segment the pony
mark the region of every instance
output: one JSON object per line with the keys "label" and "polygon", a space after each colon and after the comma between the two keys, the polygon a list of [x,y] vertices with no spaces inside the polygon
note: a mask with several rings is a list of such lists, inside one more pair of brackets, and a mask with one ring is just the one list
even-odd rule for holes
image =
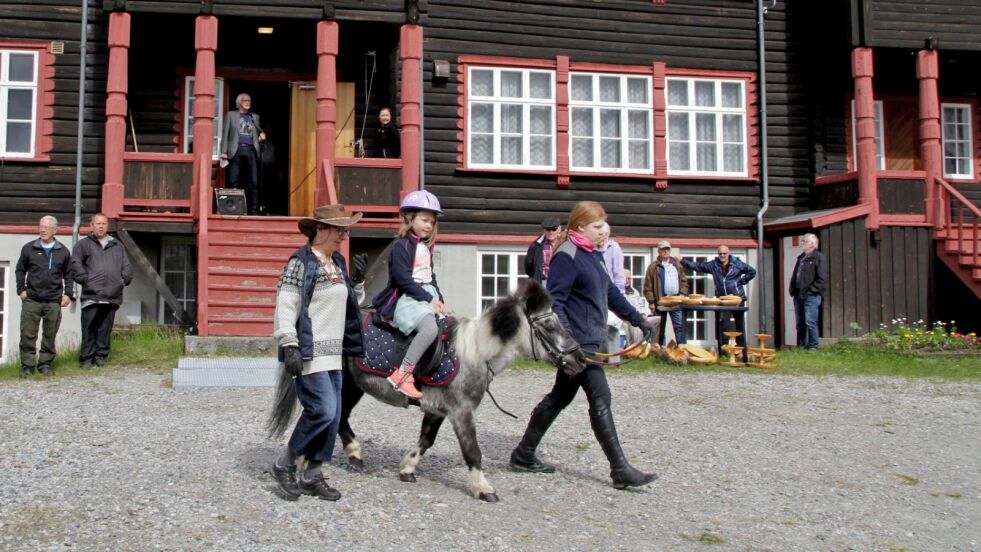
{"label": "pony", "polygon": [[[357,367],[352,359],[345,359],[342,392],[342,411],[339,432],[348,462],[357,469],[363,466],[362,448],[350,424],[350,414],[365,393],[384,403],[398,407],[419,406],[424,413],[417,445],[402,458],[398,477],[405,482],[415,482],[415,471],[423,455],[431,447],[444,420],[449,419],[459,442],[462,454],[469,471],[469,490],[474,497],[487,502],[497,502],[500,498],[483,474],[482,454],[477,441],[474,414],[494,377],[507,367],[520,355],[540,360],[548,360],[559,369],[574,375],[586,368],[586,359],[578,344],[562,325],[552,310],[552,297],[536,280],[528,279],[517,292],[496,302],[476,319],[460,318],[448,337],[457,355],[459,368],[454,379],[444,387],[422,386],[422,400],[414,401],[397,391],[382,377],[370,374]],[[297,402],[293,378],[281,368],[276,400],[269,419],[270,435],[281,436],[289,426]]]}

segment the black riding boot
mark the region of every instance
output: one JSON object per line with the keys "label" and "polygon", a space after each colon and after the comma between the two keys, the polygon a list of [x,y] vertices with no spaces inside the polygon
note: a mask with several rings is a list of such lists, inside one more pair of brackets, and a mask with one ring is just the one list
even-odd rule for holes
{"label": "black riding boot", "polygon": [[541,462],[535,455],[535,451],[539,443],[550,426],[561,411],[552,407],[549,403],[541,402],[532,412],[529,423],[523,436],[517,447],[512,452],[510,458],[510,465],[514,470],[541,473],[551,473],[555,471],[554,466]]}
{"label": "black riding boot", "polygon": [[619,442],[611,409],[609,403],[597,403],[589,412],[593,431],[610,463],[613,486],[618,489],[623,489],[645,485],[655,480],[658,476],[653,473],[646,473],[636,469],[626,459]]}

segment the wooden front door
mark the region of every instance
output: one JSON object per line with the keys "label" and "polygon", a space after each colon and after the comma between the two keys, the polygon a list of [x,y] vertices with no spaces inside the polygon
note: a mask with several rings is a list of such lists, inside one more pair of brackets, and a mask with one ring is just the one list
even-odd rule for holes
{"label": "wooden front door", "polygon": [[[316,135],[316,85],[312,82],[293,82],[292,87],[291,100],[290,153],[289,216],[308,216],[314,209],[314,199],[317,182]],[[337,111],[335,157],[354,157],[353,141],[355,134],[355,83],[337,82],[337,88],[336,113]]]}

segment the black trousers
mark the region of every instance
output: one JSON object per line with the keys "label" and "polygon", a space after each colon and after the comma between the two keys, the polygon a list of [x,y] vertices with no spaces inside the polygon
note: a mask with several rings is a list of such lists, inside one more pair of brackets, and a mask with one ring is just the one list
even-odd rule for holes
{"label": "black trousers", "polygon": [[80,362],[91,361],[98,357],[107,358],[110,350],[110,338],[116,311],[119,305],[111,304],[94,304],[82,309],[81,319],[82,341],[80,356]]}
{"label": "black trousers", "polygon": [[604,369],[598,365],[590,364],[581,372],[575,376],[569,376],[561,370],[557,370],[555,381],[552,389],[541,402],[556,410],[562,410],[572,402],[580,388],[584,390],[590,409],[594,409],[596,402],[609,405],[611,401],[611,394]]}
{"label": "black trousers", "polygon": [[254,147],[250,145],[239,145],[234,157],[230,161],[228,168],[228,185],[233,188],[240,188],[246,190],[247,213],[256,214],[259,205],[258,184],[258,161],[256,152]]}

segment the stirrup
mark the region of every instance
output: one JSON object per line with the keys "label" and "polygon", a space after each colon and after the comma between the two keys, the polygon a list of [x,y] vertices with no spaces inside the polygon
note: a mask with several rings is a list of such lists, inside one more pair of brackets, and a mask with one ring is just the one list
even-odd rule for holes
{"label": "stirrup", "polygon": [[411,399],[420,400],[423,396],[421,392],[415,387],[415,381],[412,372],[404,372],[397,370],[386,379],[393,385],[393,387]]}

